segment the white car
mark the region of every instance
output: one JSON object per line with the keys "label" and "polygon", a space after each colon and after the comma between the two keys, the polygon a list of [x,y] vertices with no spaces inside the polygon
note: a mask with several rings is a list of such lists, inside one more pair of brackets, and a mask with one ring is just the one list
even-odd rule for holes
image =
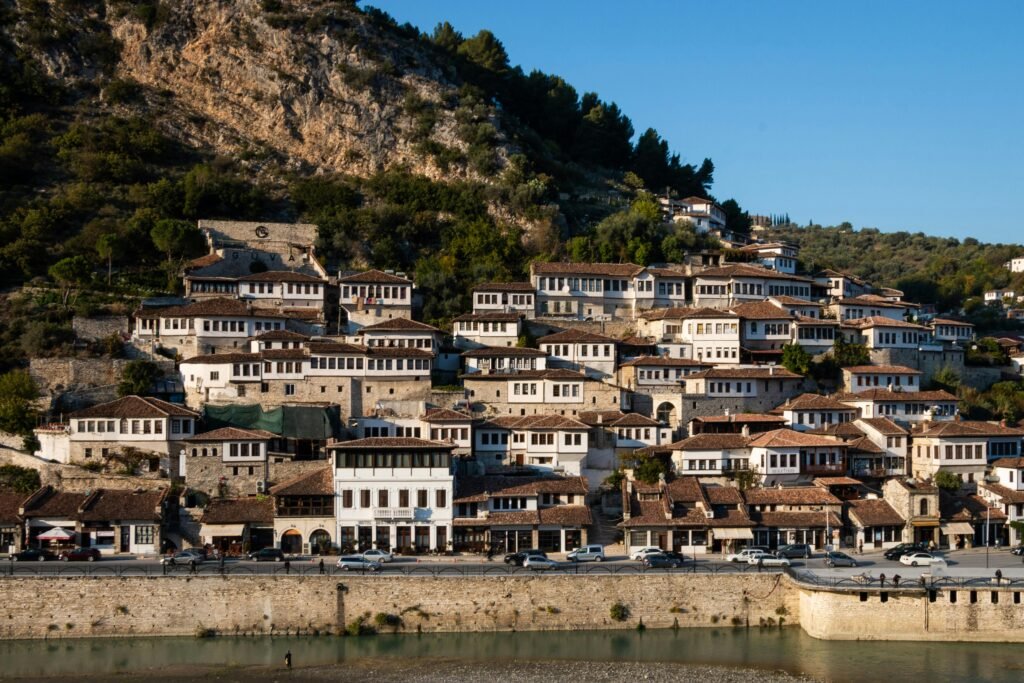
{"label": "white car", "polygon": [[382,567],[379,563],[366,559],[359,555],[343,556],[338,559],[337,563],[337,567],[344,571],[350,571],[354,570],[375,572]]}
{"label": "white car", "polygon": [[789,559],[783,556],[779,556],[766,553],[762,551],[755,551],[759,554],[751,554],[746,562],[751,565],[759,565],[765,567],[788,567],[792,564]]}
{"label": "white car", "polygon": [[390,552],[377,549],[370,549],[361,553],[362,557],[367,560],[380,563],[384,563],[391,562],[393,558]]}
{"label": "white car", "polygon": [[744,563],[749,563],[751,560],[768,554],[764,550],[758,549],[744,549],[737,553],[730,554],[725,557],[726,561],[733,563],[739,562]]}
{"label": "white car", "polygon": [[557,561],[537,555],[530,555],[525,558],[522,567],[534,570],[547,570],[559,568],[559,564]]}
{"label": "white car", "polygon": [[629,556],[629,559],[638,561],[643,559],[645,555],[653,553],[659,553],[663,552],[660,547],[652,546],[645,546],[632,551]]}
{"label": "white car", "polygon": [[905,565],[913,566],[939,564],[944,564],[945,560],[943,557],[926,552],[917,551],[908,553],[900,557],[900,562]]}

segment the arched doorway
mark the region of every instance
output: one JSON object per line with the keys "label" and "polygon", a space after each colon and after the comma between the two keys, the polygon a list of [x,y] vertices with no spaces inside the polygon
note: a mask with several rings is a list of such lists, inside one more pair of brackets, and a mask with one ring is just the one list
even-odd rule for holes
{"label": "arched doorway", "polygon": [[670,402],[663,402],[657,407],[656,414],[656,419],[663,424],[674,428],[676,426],[675,421],[675,406]]}
{"label": "arched doorway", "polygon": [[286,554],[301,554],[302,550],[302,538],[301,533],[294,529],[291,529],[284,532],[281,539],[281,550]]}
{"label": "arched doorway", "polygon": [[310,544],[310,552],[314,554],[325,554],[331,548],[331,539],[329,533],[323,529],[317,529],[311,533],[309,538]]}

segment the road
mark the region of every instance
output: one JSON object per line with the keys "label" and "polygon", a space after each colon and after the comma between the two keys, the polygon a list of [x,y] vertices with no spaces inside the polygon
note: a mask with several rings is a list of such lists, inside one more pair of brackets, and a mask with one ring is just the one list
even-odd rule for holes
{"label": "road", "polygon": [[[912,567],[884,559],[881,552],[871,552],[854,556],[858,563],[856,568],[826,568],[821,556],[807,560],[799,559],[792,560],[792,568],[799,570],[808,570],[821,577],[846,578],[862,575],[877,577],[882,574],[889,578],[897,574],[903,579],[915,580],[923,573],[939,576],[980,578],[993,576],[998,568],[1006,579],[1024,579],[1024,561],[1006,550],[971,549],[942,553],[947,559],[945,567]],[[0,558],[0,575],[34,575],[43,574],[66,575],[187,575],[192,571],[187,566],[163,567],[156,558],[105,558],[95,562],[13,562]],[[489,563],[478,555],[459,557],[396,558],[383,566],[382,574],[443,575],[489,575],[511,573],[530,575],[535,571],[505,565],[499,556]],[[293,573],[319,574],[319,558],[292,558],[287,564],[278,562],[257,562],[235,559],[225,560],[225,572],[236,575]],[[579,564],[564,561],[556,573],[633,573],[644,571],[639,563],[620,556],[610,556],[606,562]],[[697,559],[696,572],[716,572],[757,571],[756,567],[727,564],[720,555]],[[220,568],[216,561],[208,561],[195,569],[201,575],[219,574]],[[328,556],[325,560],[325,572],[343,574],[334,565],[335,559]],[[694,572],[693,562],[688,562],[684,567],[674,570],[646,570],[661,572]],[[762,571],[779,571],[766,568]]]}

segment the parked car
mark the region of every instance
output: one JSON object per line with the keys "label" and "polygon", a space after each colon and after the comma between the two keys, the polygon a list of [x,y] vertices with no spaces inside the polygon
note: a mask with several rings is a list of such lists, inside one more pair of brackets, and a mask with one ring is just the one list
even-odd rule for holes
{"label": "parked car", "polygon": [[536,555],[530,555],[523,559],[522,566],[533,570],[549,570],[559,568],[559,563],[544,556]]}
{"label": "parked car", "polygon": [[629,559],[634,560],[642,560],[645,555],[652,553],[659,553],[663,552],[661,548],[656,546],[645,546],[634,550],[629,555]]}
{"label": "parked car", "polygon": [[902,543],[886,550],[883,555],[886,560],[898,560],[905,554],[916,551],[927,551],[927,545],[922,543]]}
{"label": "parked car", "polygon": [[95,548],[89,548],[77,547],[71,550],[63,551],[60,555],[60,559],[64,561],[96,561],[102,558],[99,550]]}
{"label": "parked car", "polygon": [[604,547],[600,545],[587,545],[570,551],[567,555],[567,559],[574,562],[585,561],[591,561],[600,562],[605,559]]}
{"label": "parked car", "polygon": [[813,555],[813,551],[810,545],[806,544],[787,544],[779,547],[775,554],[781,557],[810,559]]}
{"label": "parked car", "polygon": [[677,568],[682,566],[682,561],[676,558],[670,557],[665,553],[648,553],[641,560],[645,567],[653,569],[664,568]]}
{"label": "parked car", "polygon": [[376,571],[381,568],[381,564],[377,562],[367,559],[360,555],[341,556],[337,562],[337,567],[345,571],[355,570],[368,571]]}
{"label": "parked car", "polygon": [[746,562],[751,565],[758,565],[764,567],[789,567],[791,564],[790,560],[786,557],[781,556],[777,554],[763,553],[757,554],[752,554]]}
{"label": "parked car", "polygon": [[393,558],[392,554],[388,551],[377,549],[370,549],[361,553],[363,558],[374,562],[383,563],[391,562]]}
{"label": "parked car", "polygon": [[205,562],[205,556],[197,554],[193,552],[182,551],[161,559],[161,564],[172,566],[182,565],[187,566],[195,566]]}
{"label": "parked car", "polygon": [[195,555],[204,559],[208,558],[207,557],[207,553],[205,548],[189,548],[180,551],[181,553]]}
{"label": "parked car", "polygon": [[943,557],[927,552],[916,551],[904,555],[900,557],[900,563],[911,566],[939,564],[946,563]]}
{"label": "parked car", "polygon": [[678,552],[674,551],[664,551],[662,554],[671,559],[677,560],[679,562],[680,566],[687,561],[688,558],[684,555]]}
{"label": "parked car", "polygon": [[1018,556],[1024,555],[1024,545],[1015,546],[1011,551],[1012,554]]}
{"label": "parked car", "polygon": [[248,559],[253,560],[258,562],[263,561],[269,561],[280,562],[285,559],[283,551],[279,548],[267,547],[248,554]]}
{"label": "parked car", "polygon": [[546,552],[536,549],[530,549],[504,555],[504,564],[513,564],[516,566],[522,566],[525,559],[529,556],[534,556],[547,557]]}
{"label": "parked car", "polygon": [[830,551],[825,553],[825,565],[828,567],[837,567],[841,566],[856,567],[858,562],[852,557],[844,553],[836,551]]}
{"label": "parked car", "polygon": [[51,551],[46,549],[27,549],[20,552],[15,553],[10,556],[13,561],[45,561],[56,560],[57,556]]}
{"label": "parked car", "polygon": [[737,553],[733,553],[726,556],[726,561],[734,563],[737,562],[749,562],[750,558],[754,558],[768,554],[766,550],[759,548],[746,548]]}

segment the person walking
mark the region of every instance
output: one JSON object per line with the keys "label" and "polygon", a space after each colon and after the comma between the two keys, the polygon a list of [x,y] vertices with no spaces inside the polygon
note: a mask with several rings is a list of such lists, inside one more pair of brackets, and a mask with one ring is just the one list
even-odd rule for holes
{"label": "person walking", "polygon": [[291,669],[292,667],[292,654],[289,649],[286,653],[284,660],[286,668]]}
{"label": "person walking", "polygon": [[325,572],[325,564],[323,559],[322,556],[319,562],[319,574],[324,576]]}
{"label": "person walking", "polygon": [[860,540],[858,546],[858,554],[863,555],[863,540]]}

